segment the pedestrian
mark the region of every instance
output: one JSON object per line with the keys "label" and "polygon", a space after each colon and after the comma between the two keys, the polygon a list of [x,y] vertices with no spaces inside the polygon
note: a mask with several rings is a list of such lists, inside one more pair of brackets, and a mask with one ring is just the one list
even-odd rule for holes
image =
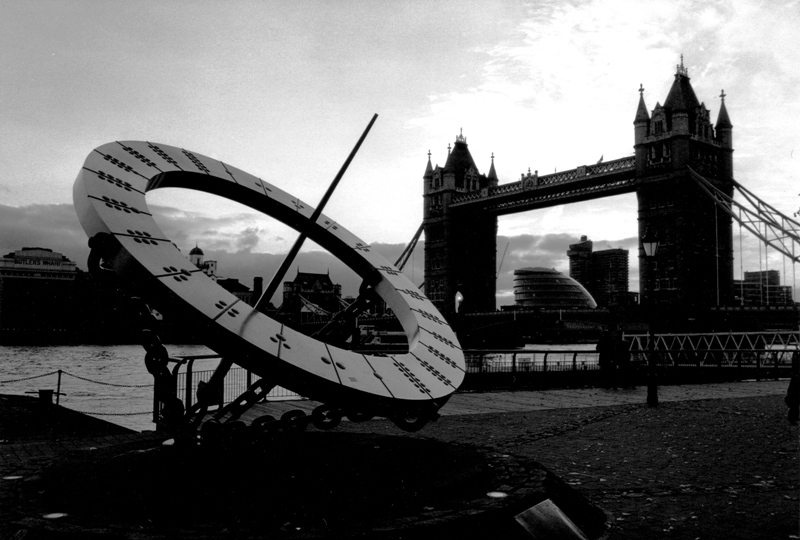
{"label": "pedestrian", "polygon": [[616,389],[616,368],[615,339],[614,335],[611,331],[605,330],[601,336],[596,346],[598,354],[598,363],[601,375],[601,383],[602,387],[607,389],[612,388]]}
{"label": "pedestrian", "polygon": [[797,425],[800,418],[800,351],[796,350],[792,353],[790,381],[784,401],[789,409],[788,414],[788,421],[793,425]]}

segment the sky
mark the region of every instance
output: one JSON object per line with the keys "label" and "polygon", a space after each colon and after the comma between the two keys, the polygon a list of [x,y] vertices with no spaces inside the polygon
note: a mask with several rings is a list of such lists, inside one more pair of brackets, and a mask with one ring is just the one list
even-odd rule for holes
{"label": "sky", "polygon": [[[608,0],[522,2],[509,0],[284,1],[0,0],[0,255],[28,246],[49,247],[86,267],[87,241],[72,208],[72,184],[87,155],[96,147],[113,140],[145,140],[172,145],[220,159],[264,179],[314,205],[320,199],[375,112],[380,116],[324,212],[394,260],[422,222],[422,177],[430,150],[432,165],[445,165],[448,146],[462,130],[481,174],[488,172],[492,154],[501,184],[517,180],[528,169],[544,174],[631,155],[640,83],[648,110],[664,102],[682,54],[696,94],[716,122],[722,88],[733,127],[735,179],[789,216],[800,206],[797,164],[800,157],[800,59],[796,29],[800,24],[800,0],[782,2],[683,0],[632,2]],[[163,231],[186,253],[196,245],[219,264],[219,273],[251,285],[254,276],[270,278],[297,233],[236,203],[184,190],[166,189],[149,193],[147,202]],[[568,273],[567,246],[587,234],[597,248],[630,248],[631,290],[638,290],[635,194],[501,217],[498,238],[498,305],[511,303],[513,269],[541,265]],[[351,295],[359,283],[333,258],[309,243],[296,263],[302,271],[327,272]],[[746,237],[741,255],[735,237],[735,271],[759,269],[758,246]],[[422,282],[423,254],[420,246],[405,272],[417,283]],[[771,254],[768,267],[782,269],[779,255]]]}

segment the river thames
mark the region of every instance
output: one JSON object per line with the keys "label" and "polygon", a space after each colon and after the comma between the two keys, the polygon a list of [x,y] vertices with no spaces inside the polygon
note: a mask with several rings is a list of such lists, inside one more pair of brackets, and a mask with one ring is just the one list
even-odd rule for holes
{"label": "river thames", "polygon": [[[152,422],[153,379],[144,366],[145,350],[139,345],[84,345],[80,346],[0,346],[0,394],[37,394],[39,389],[56,389],[58,382],[57,370],[62,370],[60,405],[78,411],[84,412],[137,431],[152,430],[155,426]],[[209,349],[200,345],[167,345],[171,357],[215,354]],[[195,369],[213,369],[216,365],[216,360],[195,361]]]}
{"label": "river thames", "polygon": [[[144,366],[145,350],[139,345],[81,345],[77,346],[0,346],[0,393],[36,396],[40,389],[57,390],[58,370],[62,371],[59,404],[67,408],[86,413],[137,431],[152,430],[153,379]],[[201,345],[166,345],[171,357],[214,355],[213,351]],[[529,345],[524,349],[553,350],[594,351],[594,345]],[[193,371],[214,370],[218,360],[195,360]],[[540,362],[531,354],[519,353],[520,368]],[[503,361],[505,354],[495,354],[485,359],[487,367]]]}

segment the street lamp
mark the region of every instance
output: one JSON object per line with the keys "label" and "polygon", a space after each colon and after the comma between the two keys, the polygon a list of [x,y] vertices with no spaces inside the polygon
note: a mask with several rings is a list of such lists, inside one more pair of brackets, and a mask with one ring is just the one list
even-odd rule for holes
{"label": "street lamp", "polygon": [[[654,347],[653,322],[655,315],[654,305],[655,307],[654,297],[651,290],[648,300],[649,320],[648,329],[648,371],[647,394],[647,405],[651,407],[658,407],[658,389],[656,379],[654,357]],[[656,235],[647,229],[641,240],[644,253],[646,258],[650,259],[655,257],[658,247],[658,240]]]}
{"label": "street lamp", "polygon": [[641,240],[643,249],[647,258],[655,257],[657,251],[658,245],[658,241],[657,236],[648,229],[647,229]]}

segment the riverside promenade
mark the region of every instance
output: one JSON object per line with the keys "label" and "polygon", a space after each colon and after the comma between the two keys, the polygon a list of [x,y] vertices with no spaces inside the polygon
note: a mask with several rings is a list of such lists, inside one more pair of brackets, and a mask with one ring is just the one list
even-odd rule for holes
{"label": "riverside promenade", "polygon": [[[506,460],[515,464],[507,469],[532,471],[539,466],[605,513],[605,529],[597,536],[616,540],[645,538],[730,539],[739,538],[800,539],[800,476],[798,427],[788,424],[783,398],[788,381],[747,382],[660,387],[660,407],[645,406],[645,388],[613,390],[593,389],[471,393],[459,393],[442,409],[442,418],[416,433],[404,433],[387,421],[378,419],[357,424],[345,421],[333,432],[301,433],[297,449],[320,447],[337,456],[391,446],[426,455],[446,454],[466,469],[488,455],[490,468]],[[47,471],[80,455],[103,455],[103,463],[130,463],[161,447],[164,435],[153,432],[138,433],[58,407],[38,404],[34,398],[0,395],[0,538],[138,538],[195,537],[332,538],[348,536],[305,525],[299,516],[264,536],[232,526],[244,516],[228,521],[220,509],[218,522],[205,520],[202,535],[196,529],[180,535],[173,522],[162,528],[146,523],[121,529],[113,526],[111,514],[83,519],[79,509],[68,513],[41,494],[52,488]],[[405,528],[417,521],[435,522],[456,514],[467,516],[486,509],[482,493],[469,495],[462,509],[443,512],[427,506],[403,522]],[[261,414],[279,415],[289,409],[314,409],[313,401],[259,403],[243,420],[248,423]],[[390,528],[357,529],[351,537],[422,538],[420,532],[394,532]],[[511,518],[500,516],[497,529],[506,538],[530,538]],[[512,474],[488,479],[494,491],[514,493],[520,480]],[[350,515],[350,520],[366,519],[381,507],[378,501],[361,501],[362,513]],[[489,529],[461,530],[462,538],[496,538]],[[278,493],[289,488],[294,475],[260,489]],[[281,463],[261,463],[261,468],[291,469],[294,464],[284,454]],[[235,475],[238,457],[231,461],[204,464],[205,469],[218,465]],[[326,481],[319,477],[319,485],[306,484],[297,488],[308,497]],[[459,489],[469,491],[469,482],[487,475],[465,475]],[[434,474],[419,481],[445,482]],[[304,463],[299,449],[295,459]],[[353,487],[370,481],[361,478]],[[224,490],[213,494],[224,499]],[[195,476],[208,472],[194,469]],[[384,494],[394,488],[386,484]]]}

